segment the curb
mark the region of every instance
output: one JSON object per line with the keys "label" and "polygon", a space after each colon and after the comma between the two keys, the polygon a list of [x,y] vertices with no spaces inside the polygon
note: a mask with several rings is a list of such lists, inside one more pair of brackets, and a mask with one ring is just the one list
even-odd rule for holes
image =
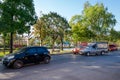
{"label": "curb", "polygon": [[50,53],[50,55],[58,55],[67,54],[71,54],[73,52],[69,51],[71,52],[65,52],[61,53],[63,52],[54,53]]}

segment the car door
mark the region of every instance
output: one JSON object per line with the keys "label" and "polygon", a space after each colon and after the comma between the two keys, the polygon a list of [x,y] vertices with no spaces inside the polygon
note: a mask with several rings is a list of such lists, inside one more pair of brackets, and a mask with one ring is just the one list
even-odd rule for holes
{"label": "car door", "polygon": [[91,48],[91,54],[96,54],[96,44],[94,45],[92,45]]}
{"label": "car door", "polygon": [[36,48],[29,48],[26,52],[27,63],[34,63],[36,59],[36,57],[35,57],[37,54]]}
{"label": "car door", "polygon": [[40,47],[37,48],[37,52],[39,55],[39,61],[43,61],[44,59],[44,52],[45,52],[44,48]]}
{"label": "car door", "polygon": [[91,54],[95,54],[95,48],[91,47],[90,48],[90,52]]}

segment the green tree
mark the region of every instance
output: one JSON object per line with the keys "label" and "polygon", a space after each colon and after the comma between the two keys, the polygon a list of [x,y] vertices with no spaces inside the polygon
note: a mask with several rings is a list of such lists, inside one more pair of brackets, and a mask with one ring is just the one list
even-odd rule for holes
{"label": "green tree", "polygon": [[48,29],[47,30],[47,34],[51,37],[52,41],[52,47],[54,51],[54,44],[58,37],[60,37],[61,42],[63,45],[64,34],[67,29],[68,31],[69,25],[66,19],[62,17],[56,13],[55,12],[51,12],[47,14],[43,14],[42,18],[41,16],[42,21],[44,21],[45,25]]}
{"label": "green tree", "polygon": [[104,7],[104,6],[101,2],[101,4],[98,3],[94,5],[91,5],[88,1],[84,4],[84,8],[81,15],[76,15],[72,17],[69,23],[72,28],[73,37],[74,41],[86,41],[84,40],[89,41],[93,41],[108,40],[108,36],[110,36],[107,34],[110,34],[110,29],[111,31],[112,27],[113,29],[116,23],[116,20],[114,15],[112,13],[108,12],[108,9]]}
{"label": "green tree", "polygon": [[75,42],[77,43],[79,41],[89,41],[89,39],[92,39],[90,38],[95,36],[91,31],[91,29],[90,31],[85,21],[83,16],[81,15],[76,15],[72,17],[69,23],[72,28],[72,36]]}
{"label": "green tree", "polygon": [[70,27],[67,20],[64,18],[60,16],[59,17],[58,21],[60,21],[59,24],[59,28],[58,26],[59,33],[58,33],[60,38],[61,46],[61,50],[63,50],[63,46],[64,38],[67,33],[70,29]]}
{"label": "green tree", "polygon": [[109,32],[110,29],[113,28],[116,23],[116,21],[115,17],[112,13],[108,12],[108,9],[103,6],[105,5],[101,4],[98,3],[96,4],[92,6],[92,5],[88,7],[83,10],[83,17],[84,17],[86,22],[91,30],[93,32],[97,35],[97,39],[100,40],[104,40],[104,39]]}
{"label": "green tree", "polygon": [[118,41],[119,39],[120,41],[120,31],[116,31],[113,27],[110,31],[109,37],[109,41],[114,42]]}
{"label": "green tree", "polygon": [[43,45],[43,41],[46,39],[47,35],[47,29],[44,23],[41,19],[42,18],[39,18],[36,23],[35,23],[33,27],[34,31],[35,32],[33,32],[35,37],[39,39],[40,43],[40,47],[41,46]]}
{"label": "green tree", "polygon": [[0,29],[4,30],[2,31],[7,31],[5,32],[10,34],[10,53],[12,53],[13,49],[13,34],[18,33],[30,32],[29,31],[30,27],[35,21],[36,17],[35,15],[35,11],[34,7],[33,0],[3,0],[0,5],[0,14],[1,12],[0,16],[1,18],[0,23],[4,24],[0,27]]}

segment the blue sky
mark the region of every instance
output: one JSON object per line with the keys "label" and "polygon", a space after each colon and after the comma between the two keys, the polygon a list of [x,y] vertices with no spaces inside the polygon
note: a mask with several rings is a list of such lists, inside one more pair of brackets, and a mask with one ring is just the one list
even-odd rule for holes
{"label": "blue sky", "polygon": [[77,14],[81,14],[82,10],[83,10],[84,4],[86,1],[87,1],[91,2],[89,3],[93,5],[97,3],[97,2],[99,3],[103,3],[105,7],[109,8],[108,9],[108,12],[111,12],[114,16],[115,14],[116,21],[117,19],[117,25],[116,23],[115,29],[118,31],[120,31],[120,0],[38,0],[34,0],[35,10],[38,16],[40,16],[40,11],[42,11],[42,13],[49,13],[50,11],[55,12],[56,12],[63,17],[64,17],[69,21],[71,17]]}

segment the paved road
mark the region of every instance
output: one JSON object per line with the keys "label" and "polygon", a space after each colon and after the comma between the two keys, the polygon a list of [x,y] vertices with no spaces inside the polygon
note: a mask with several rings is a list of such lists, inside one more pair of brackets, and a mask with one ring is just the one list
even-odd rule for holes
{"label": "paved road", "polygon": [[83,56],[70,54],[60,55],[54,55],[53,54],[52,59],[50,64],[41,64],[29,66],[24,67],[21,69],[8,69],[0,65],[0,80],[120,80],[120,52],[118,51],[116,51],[109,54],[110,55],[98,56]]}

